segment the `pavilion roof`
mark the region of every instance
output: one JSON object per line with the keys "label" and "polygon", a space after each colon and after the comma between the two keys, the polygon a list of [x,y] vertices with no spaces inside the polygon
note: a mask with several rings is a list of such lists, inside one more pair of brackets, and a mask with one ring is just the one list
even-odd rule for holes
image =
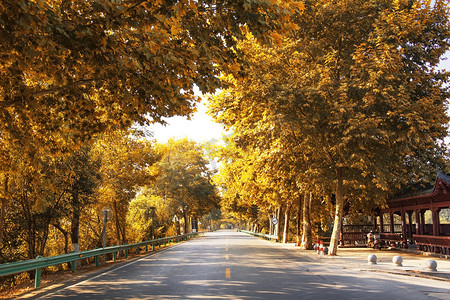
{"label": "pavilion roof", "polygon": [[446,207],[450,207],[450,174],[447,174],[438,170],[437,172],[437,176],[434,187],[420,192],[414,195],[405,196],[401,196],[387,201],[389,209],[398,208],[408,209],[421,208]]}

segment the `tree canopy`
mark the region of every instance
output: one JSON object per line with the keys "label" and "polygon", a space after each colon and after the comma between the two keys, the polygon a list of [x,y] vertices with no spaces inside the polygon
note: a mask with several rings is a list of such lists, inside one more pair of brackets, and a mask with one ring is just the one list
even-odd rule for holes
{"label": "tree canopy", "polygon": [[[449,74],[436,68],[439,60],[449,47],[449,26],[447,1],[437,1],[433,7],[426,1],[324,1],[304,1],[305,9],[303,14],[296,16],[295,21],[299,29],[273,47],[257,46],[252,37],[238,46],[247,59],[246,78],[238,80],[232,73],[224,77],[230,87],[212,98],[212,112],[218,120],[235,132],[237,144],[249,150],[269,154],[280,148],[279,161],[291,161],[291,170],[301,166],[297,175],[308,174],[301,181],[314,179],[315,184],[335,184],[336,211],[331,253],[335,255],[343,212],[344,200],[351,194],[353,199],[381,199],[407,181],[424,177],[441,162],[446,151],[442,142],[447,133],[449,118],[446,112],[449,93],[446,85]],[[273,172],[285,177],[278,164],[271,164]],[[303,154],[306,159],[298,160]],[[295,144],[297,152],[293,152]]]}
{"label": "tree canopy", "polygon": [[287,26],[290,14],[302,8],[301,2],[293,1],[168,1],[104,0],[92,1],[72,0],[68,1],[50,0],[29,1],[25,0],[4,0],[0,5],[0,111],[2,139],[31,151],[45,147],[57,152],[69,150],[80,141],[90,139],[93,133],[103,132],[111,128],[126,128],[134,122],[145,123],[164,122],[162,118],[177,115],[189,116],[194,110],[197,99],[193,92],[194,83],[204,92],[213,92],[219,85],[219,67],[237,69],[239,56],[234,45],[243,35],[243,29],[251,31],[260,39],[270,39],[270,32]]}

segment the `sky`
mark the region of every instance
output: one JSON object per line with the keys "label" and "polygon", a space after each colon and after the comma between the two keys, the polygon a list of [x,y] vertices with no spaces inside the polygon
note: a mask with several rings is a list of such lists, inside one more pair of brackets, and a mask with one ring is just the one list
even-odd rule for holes
{"label": "sky", "polygon": [[160,143],[166,143],[170,138],[181,139],[186,137],[199,143],[208,142],[215,140],[220,140],[225,131],[221,125],[214,122],[212,118],[207,113],[207,102],[204,98],[201,103],[197,107],[197,111],[189,121],[186,117],[174,117],[164,119],[169,124],[165,126],[158,124],[153,125],[148,129],[153,132],[155,139]]}
{"label": "sky", "polygon": [[[220,140],[226,132],[220,124],[214,122],[212,118],[207,113],[207,103],[204,98],[198,106],[197,111],[189,121],[186,117],[173,117],[164,120],[169,123],[165,126],[158,124],[153,125],[148,129],[153,132],[154,138],[160,143],[166,143],[170,138],[181,139],[186,137],[199,143],[210,142],[213,140]],[[448,51],[445,60],[441,61],[440,68],[450,71],[450,51]],[[450,136],[447,140],[447,144],[450,145]]]}

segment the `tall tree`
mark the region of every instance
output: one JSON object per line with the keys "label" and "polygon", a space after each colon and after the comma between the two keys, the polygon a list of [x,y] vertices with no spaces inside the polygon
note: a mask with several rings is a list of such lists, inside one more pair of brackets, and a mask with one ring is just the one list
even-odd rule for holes
{"label": "tall tree", "polygon": [[60,170],[60,160],[52,157],[44,157],[35,164],[40,166],[39,170],[17,157],[12,163],[14,166],[14,173],[10,174],[8,182],[8,193],[10,200],[6,214],[5,222],[18,224],[14,227],[15,233],[9,233],[10,240],[6,243],[2,243],[4,247],[11,242],[18,244],[22,243],[26,244],[26,250],[21,247],[17,247],[22,258],[32,259],[39,255],[44,256],[46,253],[46,246],[49,235],[50,225],[63,216],[63,210],[66,205],[67,197],[67,182],[71,179],[71,174],[66,174]]}
{"label": "tall tree", "polygon": [[80,251],[79,244],[79,239],[80,221],[81,215],[84,209],[94,202],[93,195],[100,181],[100,163],[97,157],[97,161],[93,159],[93,155],[91,155],[91,144],[88,144],[65,159],[64,163],[67,167],[67,171],[72,175],[72,179],[67,189],[69,200],[69,204],[67,208],[69,213],[69,218],[71,221],[70,235],[72,243],[72,251]]}
{"label": "tall tree", "polygon": [[235,132],[241,145],[257,149],[270,149],[267,137],[294,134],[300,150],[308,159],[306,173],[321,190],[328,190],[327,185],[334,184],[336,200],[335,219],[330,252],[336,255],[346,191],[364,199],[369,189],[374,192],[374,199],[381,200],[408,177],[425,175],[439,161],[445,151],[442,146],[449,120],[445,112],[448,92],[444,85],[448,80],[448,74],[434,68],[449,46],[448,1],[436,1],[434,8],[426,1],[335,1],[322,0],[318,1],[305,1],[305,11],[294,20],[299,28],[290,39],[280,40],[278,46],[270,48],[257,46],[254,40],[241,44],[241,48],[249,62],[245,80],[237,80],[230,75],[225,78],[231,87],[214,98],[212,106],[217,119]]}
{"label": "tall tree", "polygon": [[130,202],[133,200],[140,189],[154,180],[156,175],[154,165],[159,159],[153,148],[153,144],[143,137],[136,131],[116,131],[116,132],[100,136],[95,143],[92,156],[94,161],[100,161],[101,185],[98,190],[97,213],[104,206],[110,207],[114,215],[114,219],[116,238],[118,244],[128,243],[126,234],[127,226],[126,218]]}

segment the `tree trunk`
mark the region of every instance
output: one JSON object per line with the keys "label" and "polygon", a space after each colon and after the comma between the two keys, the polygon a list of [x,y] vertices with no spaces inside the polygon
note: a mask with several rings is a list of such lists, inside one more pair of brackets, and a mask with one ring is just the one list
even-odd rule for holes
{"label": "tree trunk", "polygon": [[44,231],[40,240],[39,254],[40,256],[44,256],[45,252],[45,247],[48,240],[49,234],[50,225],[51,224],[47,223],[46,228]]}
{"label": "tree trunk", "polygon": [[126,219],[125,215],[122,219],[121,234],[121,236],[123,244],[127,244],[128,243],[127,239],[126,230],[127,230],[126,223]]}
{"label": "tree trunk", "polygon": [[[121,238],[120,222],[119,217],[118,210],[118,206],[116,201],[114,201],[113,204],[113,210],[115,213],[115,218],[116,236],[118,245],[123,245]],[[102,218],[102,225],[103,223],[103,216]],[[102,231],[102,235],[103,237],[103,233]]]}
{"label": "tree trunk", "polygon": [[285,217],[284,221],[283,240],[282,242],[285,243],[287,243],[289,230],[290,212],[291,212],[292,203],[289,201],[286,206]]}
{"label": "tree trunk", "polygon": [[28,228],[29,234],[29,238],[28,236],[29,242],[28,241],[29,247],[28,252],[29,257],[27,258],[31,259],[35,259],[36,257],[36,240],[35,227],[36,229],[35,223],[33,219],[30,219],[29,222]]}
{"label": "tree trunk", "polygon": [[312,239],[311,220],[310,216],[311,208],[312,194],[307,192],[304,197],[303,208],[303,220],[302,241],[301,248],[305,250],[309,250],[313,249],[312,244]]}
{"label": "tree trunk", "polygon": [[68,245],[69,237],[69,232],[62,228],[60,224],[58,223],[53,224],[53,226],[57,229],[63,234],[65,242],[64,245],[64,253],[67,254],[69,253]]}
{"label": "tree trunk", "polygon": [[5,176],[4,182],[3,193],[3,197],[1,198],[0,225],[0,245],[4,244],[3,243],[4,228],[6,213],[6,209],[8,197],[8,181],[9,177],[7,173]]}
{"label": "tree trunk", "polygon": [[189,232],[189,221],[188,217],[187,212],[185,209],[183,213],[184,223],[184,234],[190,233]]}
{"label": "tree trunk", "polygon": [[272,221],[273,216],[270,212],[268,215],[269,223],[269,234],[272,235],[273,235],[274,231],[274,227]]}
{"label": "tree trunk", "polygon": [[72,251],[77,252],[79,252],[79,237],[80,215],[80,211],[79,204],[78,193],[74,192],[72,194],[73,199],[72,200],[72,204],[73,209],[71,223],[71,232],[70,232],[72,244]]}
{"label": "tree trunk", "polygon": [[79,252],[79,220],[80,216],[78,212],[74,211],[72,215],[71,226],[71,233],[70,233],[72,244],[72,251],[77,252]]}
{"label": "tree trunk", "polygon": [[299,246],[301,246],[301,220],[302,202],[302,196],[301,194],[298,198],[298,202],[297,219],[296,227],[297,231],[297,241],[296,245]]}
{"label": "tree trunk", "polygon": [[175,222],[176,232],[177,235],[181,235],[180,228],[180,223],[181,222],[177,221]]}
{"label": "tree trunk", "polygon": [[331,239],[330,244],[330,250],[329,255],[337,255],[337,250],[340,238],[341,229],[343,214],[344,201],[343,182],[343,172],[341,167],[336,170],[336,177],[337,181],[336,186],[336,200],[335,217]]}
{"label": "tree trunk", "polygon": [[281,224],[282,208],[281,204],[278,209],[276,211],[277,224],[275,226],[275,231],[274,235],[276,235],[277,236],[277,240],[280,241],[281,239],[281,232],[280,228]]}

